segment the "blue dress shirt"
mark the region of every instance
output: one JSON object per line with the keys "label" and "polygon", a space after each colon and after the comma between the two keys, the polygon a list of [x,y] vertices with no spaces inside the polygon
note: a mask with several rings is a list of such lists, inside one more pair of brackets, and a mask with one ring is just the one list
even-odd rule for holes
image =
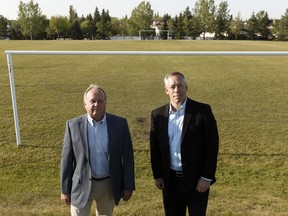
{"label": "blue dress shirt", "polygon": [[104,178],[109,176],[109,161],[108,140],[107,124],[106,117],[106,113],[101,121],[97,121],[93,120],[88,114],[88,140],[89,150],[90,162],[92,173],[92,177],[97,178]]}
{"label": "blue dress shirt", "polygon": [[168,132],[169,141],[170,153],[170,168],[173,170],[178,171],[182,171],[181,150],[181,137],[183,125],[186,103],[187,99],[186,98],[184,102],[178,110],[174,111],[173,112],[172,105],[170,105],[169,113]]}

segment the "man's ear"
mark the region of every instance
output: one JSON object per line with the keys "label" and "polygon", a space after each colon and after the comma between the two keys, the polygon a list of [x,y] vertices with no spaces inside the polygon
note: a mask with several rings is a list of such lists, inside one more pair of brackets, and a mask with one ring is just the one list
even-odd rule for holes
{"label": "man's ear", "polygon": [[164,90],[166,94],[168,94],[168,90],[165,86],[164,89]]}

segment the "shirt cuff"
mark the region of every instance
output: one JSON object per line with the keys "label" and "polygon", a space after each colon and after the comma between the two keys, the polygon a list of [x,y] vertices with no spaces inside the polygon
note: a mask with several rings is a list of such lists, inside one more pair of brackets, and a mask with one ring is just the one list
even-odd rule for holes
{"label": "shirt cuff", "polygon": [[201,178],[207,181],[212,182],[212,179],[209,179],[201,176]]}

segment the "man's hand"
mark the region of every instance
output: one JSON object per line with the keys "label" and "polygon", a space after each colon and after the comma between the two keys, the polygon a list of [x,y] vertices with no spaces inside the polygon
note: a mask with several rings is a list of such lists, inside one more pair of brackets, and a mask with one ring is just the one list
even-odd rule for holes
{"label": "man's hand", "polygon": [[155,179],[155,184],[159,190],[164,190],[165,188],[164,179],[162,178],[159,178]]}
{"label": "man's hand", "polygon": [[71,195],[69,194],[65,194],[61,193],[61,201],[66,204],[69,205],[71,201]]}
{"label": "man's hand", "polygon": [[206,180],[202,178],[201,177],[198,181],[196,189],[197,191],[203,193],[207,191],[210,187],[210,181]]}
{"label": "man's hand", "polygon": [[131,197],[133,193],[133,191],[123,191],[122,194],[122,198],[124,201],[128,201]]}

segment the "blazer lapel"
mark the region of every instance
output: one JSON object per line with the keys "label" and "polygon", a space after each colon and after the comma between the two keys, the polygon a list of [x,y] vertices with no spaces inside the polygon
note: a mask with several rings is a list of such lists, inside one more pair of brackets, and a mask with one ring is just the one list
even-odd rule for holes
{"label": "blazer lapel", "polygon": [[168,104],[163,108],[165,109],[163,113],[163,121],[161,125],[161,129],[164,133],[164,141],[163,143],[167,144],[168,147],[169,145],[168,129],[169,117],[169,110],[170,104]]}
{"label": "blazer lapel", "polygon": [[183,140],[185,135],[190,121],[192,117],[192,112],[193,108],[192,107],[192,103],[190,99],[188,97],[187,99],[185,111],[183,126],[182,130],[181,139],[181,144]]}
{"label": "blazer lapel", "polygon": [[88,122],[87,119],[87,115],[83,115],[80,119],[79,123],[78,121],[79,127],[79,129],[81,136],[82,141],[86,156],[88,159],[88,161],[90,161],[89,154],[88,137],[88,133],[87,129],[88,130],[87,126]]}
{"label": "blazer lapel", "polygon": [[115,119],[115,115],[111,114],[110,114],[106,112],[106,117],[107,129],[108,141],[108,145],[109,159],[109,161],[112,153],[113,155],[114,150],[117,149],[115,146],[118,142],[116,136],[117,138],[117,133],[120,132],[116,130],[118,124],[117,119],[116,117]]}

